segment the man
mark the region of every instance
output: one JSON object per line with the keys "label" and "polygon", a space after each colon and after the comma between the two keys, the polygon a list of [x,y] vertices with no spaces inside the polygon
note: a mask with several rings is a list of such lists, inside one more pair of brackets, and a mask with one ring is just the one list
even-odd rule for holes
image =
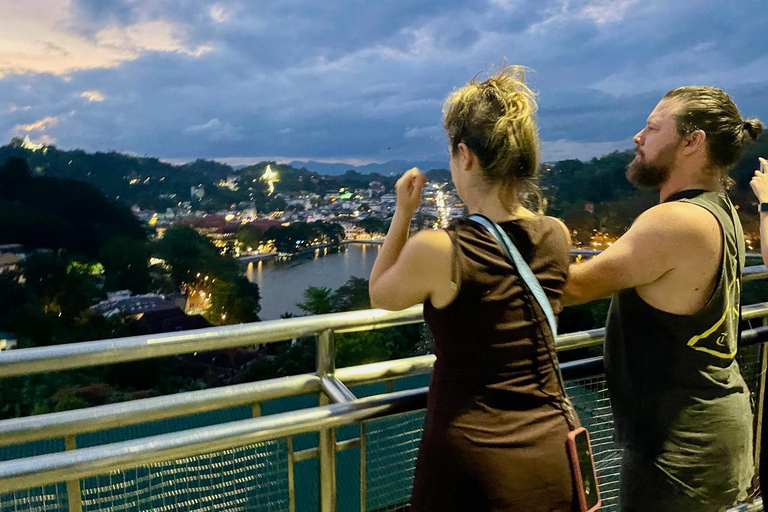
{"label": "man", "polygon": [[646,126],[634,137],[636,157],[627,169],[627,178],[636,185],[659,189],[660,204],[644,212],[615,244],[585,264],[572,265],[563,300],[570,305],[613,295],[606,328],[605,356],[606,376],[612,403],[616,440],[623,451],[620,502],[622,512],[649,511],[717,512],[744,498],[753,474],[752,421],[749,393],[736,362],[740,299],[739,277],[744,263],[744,242],[740,221],[725,191],[730,180],[727,173],[738,159],[745,142],[758,136],[762,126],[757,120],[744,121],[731,99],[721,90],[709,87],[684,87],[668,92],[649,116]]}

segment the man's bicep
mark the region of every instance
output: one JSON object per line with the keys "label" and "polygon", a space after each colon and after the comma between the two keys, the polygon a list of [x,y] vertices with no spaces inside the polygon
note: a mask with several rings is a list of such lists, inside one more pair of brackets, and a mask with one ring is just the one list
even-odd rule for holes
{"label": "man's bicep", "polygon": [[610,247],[587,262],[571,266],[569,281],[565,291],[567,303],[581,303],[608,296],[620,290],[637,287],[654,282],[671,269],[669,253],[669,242],[663,231],[655,228],[653,222],[642,221],[640,220],[624,235]]}
{"label": "man's bicep", "polygon": [[659,258],[658,243],[643,237],[635,236],[628,232],[613,245],[584,265],[586,271],[591,272],[593,280],[602,284],[606,291],[605,296],[617,291],[644,285],[654,282],[668,271],[664,258]]}

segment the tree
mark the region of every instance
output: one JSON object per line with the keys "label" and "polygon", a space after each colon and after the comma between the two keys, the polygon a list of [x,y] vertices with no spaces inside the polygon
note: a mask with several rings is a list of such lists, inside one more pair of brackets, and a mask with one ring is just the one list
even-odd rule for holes
{"label": "tree", "polygon": [[339,244],[345,237],[345,232],[343,227],[337,223],[331,223],[323,221],[316,221],[311,224],[315,229],[319,231],[325,242],[335,244]]}
{"label": "tree", "polygon": [[72,321],[84,311],[88,309],[93,299],[96,295],[96,287],[91,277],[77,266],[65,255],[60,253],[42,253],[32,255],[25,259],[21,265],[27,288],[43,301],[43,308],[45,312],[58,314],[66,321]]}
{"label": "tree", "polygon": [[190,227],[182,225],[174,225],[168,229],[162,239],[155,243],[154,253],[171,267],[171,277],[175,285],[179,288],[184,283],[191,283],[197,279],[197,274],[207,275],[232,282],[239,274],[237,263],[234,259],[222,257],[208,239]]}
{"label": "tree", "polygon": [[62,179],[45,176],[31,176],[25,160],[10,158],[0,172],[0,243],[19,243],[31,248],[65,249],[74,255],[95,258],[104,244],[113,236],[129,236],[139,239],[146,239],[146,233],[138,221],[126,206],[106,197],[103,192],[90,184],[68,179]]}
{"label": "tree", "polygon": [[304,301],[296,304],[298,307],[310,315],[328,314],[334,311],[333,305],[332,294],[331,290],[326,287],[318,287],[310,286],[304,290]]}
{"label": "tree", "polygon": [[122,236],[117,236],[109,240],[102,248],[100,252],[100,260],[105,269],[105,289],[110,290],[118,290],[127,289],[137,293],[145,293],[150,290],[151,280],[148,264],[150,252],[145,240]]}
{"label": "tree", "polygon": [[211,307],[205,313],[206,318],[213,323],[219,325],[229,325],[259,321],[260,301],[259,288],[257,284],[249,282],[246,278],[238,277],[232,282],[216,279],[211,286]]}
{"label": "tree", "polygon": [[387,345],[387,334],[381,331],[368,331],[341,335],[336,337],[336,363],[338,367],[346,367],[383,361],[391,359],[392,352]]}
{"label": "tree", "polygon": [[250,247],[255,248],[261,243],[265,242],[267,239],[263,230],[251,223],[247,223],[239,227],[235,235],[235,237],[240,244],[245,248]]}
{"label": "tree", "polygon": [[368,217],[359,221],[358,224],[366,233],[371,234],[375,234],[384,233],[388,230],[389,224],[388,222],[383,220],[372,217]]}
{"label": "tree", "polygon": [[18,193],[22,186],[26,185],[27,181],[31,178],[31,172],[28,164],[26,160],[21,158],[13,157],[7,160],[0,168],[0,198],[14,198]]}
{"label": "tree", "polygon": [[287,202],[281,197],[275,196],[266,203],[265,207],[267,211],[285,211],[287,206]]}
{"label": "tree", "polygon": [[369,280],[362,278],[353,276],[348,279],[346,283],[335,290],[331,296],[331,303],[334,312],[339,312],[359,310],[370,309],[369,286]]}

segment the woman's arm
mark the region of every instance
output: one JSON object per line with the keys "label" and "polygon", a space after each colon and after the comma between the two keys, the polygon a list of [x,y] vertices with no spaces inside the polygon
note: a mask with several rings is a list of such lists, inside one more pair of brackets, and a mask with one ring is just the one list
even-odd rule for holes
{"label": "woman's arm", "polygon": [[[432,295],[434,288],[444,280],[450,280],[450,262],[451,250],[450,239],[444,231],[424,230],[408,240],[411,218],[421,203],[421,193],[426,181],[425,175],[415,168],[403,174],[396,184],[397,206],[390,228],[371,272],[369,287],[369,294],[372,306],[393,310],[400,310],[423,302]],[[448,277],[441,280],[443,274]]]}
{"label": "woman's arm", "polygon": [[[768,176],[766,173],[768,170],[768,160],[759,157],[760,169],[756,171],[754,176],[751,181],[750,184],[757,198],[760,203],[768,203]],[[760,229],[761,253],[764,265],[768,265],[768,212],[760,212]]]}

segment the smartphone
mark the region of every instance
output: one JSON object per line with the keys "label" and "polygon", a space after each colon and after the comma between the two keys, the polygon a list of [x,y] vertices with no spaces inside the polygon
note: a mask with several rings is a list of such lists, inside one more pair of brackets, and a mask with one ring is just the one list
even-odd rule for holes
{"label": "smartphone", "polygon": [[588,432],[585,428],[581,427],[569,432],[567,439],[567,448],[570,458],[572,472],[581,512],[593,512],[598,510],[601,504],[597,478]]}

